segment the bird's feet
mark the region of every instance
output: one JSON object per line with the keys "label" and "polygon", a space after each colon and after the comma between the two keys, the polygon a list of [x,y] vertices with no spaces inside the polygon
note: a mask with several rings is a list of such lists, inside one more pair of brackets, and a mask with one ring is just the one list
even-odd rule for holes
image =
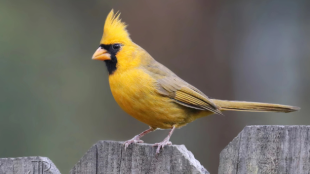
{"label": "bird's feet", "polygon": [[172,145],[172,142],[169,141],[169,139],[167,139],[163,140],[163,141],[159,143],[156,143],[152,146],[158,146],[156,152],[156,154],[159,154],[160,152],[160,148],[161,150],[164,146],[168,145]]}
{"label": "bird's feet", "polygon": [[125,151],[126,149],[130,144],[135,143],[143,143],[142,139],[141,141],[140,139],[138,135],[136,136],[131,139],[124,142],[125,147]]}

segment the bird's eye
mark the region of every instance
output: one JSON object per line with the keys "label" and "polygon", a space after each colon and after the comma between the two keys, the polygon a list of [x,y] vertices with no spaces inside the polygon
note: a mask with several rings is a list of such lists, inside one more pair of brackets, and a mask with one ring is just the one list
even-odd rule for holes
{"label": "bird's eye", "polygon": [[120,44],[113,44],[112,47],[114,50],[119,50],[121,46]]}

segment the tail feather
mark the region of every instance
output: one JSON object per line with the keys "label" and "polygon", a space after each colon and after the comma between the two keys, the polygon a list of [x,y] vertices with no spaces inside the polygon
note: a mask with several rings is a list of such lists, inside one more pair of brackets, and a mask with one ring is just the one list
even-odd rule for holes
{"label": "tail feather", "polygon": [[296,111],[300,109],[299,107],[284,105],[277,104],[263,103],[256,102],[236,101],[228,101],[224,100],[212,99],[213,102],[218,106],[221,111],[229,110],[236,111],[258,112],[284,112],[286,113]]}

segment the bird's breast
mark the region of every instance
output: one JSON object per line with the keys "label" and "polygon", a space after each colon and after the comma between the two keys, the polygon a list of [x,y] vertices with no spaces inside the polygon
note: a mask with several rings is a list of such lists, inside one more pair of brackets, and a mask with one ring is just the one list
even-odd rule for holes
{"label": "bird's breast", "polygon": [[184,110],[177,105],[169,98],[163,96],[158,93],[156,87],[156,79],[152,78],[149,74],[144,72],[143,69],[134,69],[121,73],[117,72],[109,76],[109,81],[111,90],[114,97],[116,101],[122,109],[135,118],[155,128],[169,128],[176,123],[180,122],[184,122],[185,117],[187,116]]}

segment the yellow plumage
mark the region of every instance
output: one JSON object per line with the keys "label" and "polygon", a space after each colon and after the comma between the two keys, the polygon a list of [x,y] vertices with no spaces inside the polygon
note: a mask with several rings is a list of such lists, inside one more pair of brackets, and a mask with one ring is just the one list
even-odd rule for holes
{"label": "yellow plumage", "polygon": [[152,58],[143,48],[132,42],[126,29],[126,25],[119,19],[119,14],[114,14],[113,9],[107,17],[104,27],[104,32],[99,46],[92,59],[104,60],[107,66],[111,91],[116,101],[124,111],[138,120],[149,125],[150,129],[143,132],[125,143],[126,147],[131,143],[141,142],[140,138],[147,133],[159,128],[164,129],[171,129],[169,135],[163,142],[156,144],[158,147],[157,152],[159,152],[160,148],[169,143],[169,139],[174,129],[181,127],[201,117],[213,114],[221,114],[221,111],[227,110],[242,111],[255,111],[291,112],[299,109],[295,107],[275,104],[248,102],[229,101],[213,99],[209,99],[206,95],[196,88],[183,80],[167,68]]}
{"label": "yellow plumage", "polygon": [[103,36],[101,40],[101,43],[105,44],[118,43],[127,43],[131,42],[131,40],[129,36],[129,34],[126,29],[126,24],[120,20],[120,13],[116,13],[115,15],[113,10],[111,10],[106,19],[104,27]]}

